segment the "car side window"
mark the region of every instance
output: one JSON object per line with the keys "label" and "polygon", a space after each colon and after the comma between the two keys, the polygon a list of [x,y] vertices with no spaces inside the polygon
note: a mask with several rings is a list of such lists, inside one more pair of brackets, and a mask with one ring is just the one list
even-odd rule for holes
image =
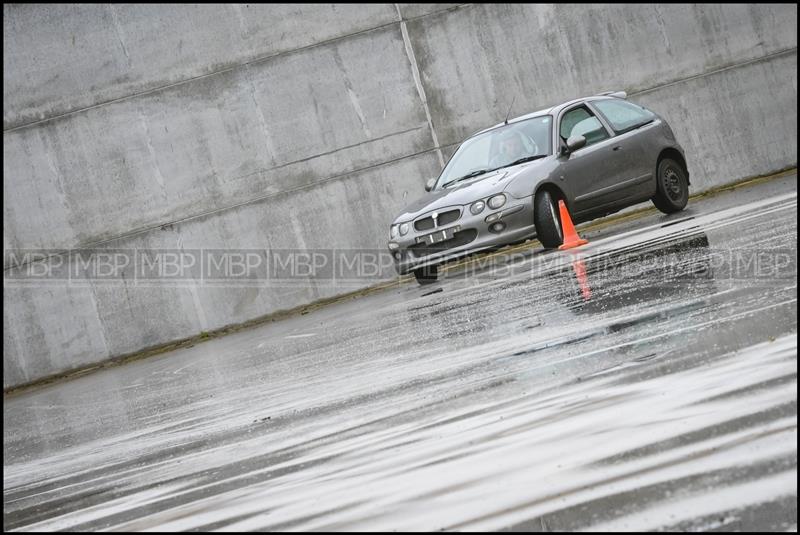
{"label": "car side window", "polygon": [[564,114],[561,120],[560,127],[560,137],[565,142],[570,137],[574,135],[583,135],[586,139],[586,146],[588,146],[606,139],[610,137],[602,123],[585,107],[581,106],[573,109]]}
{"label": "car side window", "polygon": [[655,116],[653,113],[641,107],[627,101],[615,99],[593,101],[592,103],[608,121],[616,132],[622,132],[645,124],[654,120]]}

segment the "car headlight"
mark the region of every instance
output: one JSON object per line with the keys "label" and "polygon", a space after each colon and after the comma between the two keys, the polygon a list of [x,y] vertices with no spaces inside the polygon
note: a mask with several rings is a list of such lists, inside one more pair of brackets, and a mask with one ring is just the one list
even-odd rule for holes
{"label": "car headlight", "polygon": [[506,202],[506,196],[503,194],[499,194],[489,198],[487,205],[492,209],[497,209],[503,206]]}
{"label": "car headlight", "polygon": [[473,215],[477,215],[481,213],[484,209],[485,205],[484,201],[480,200],[475,202],[470,206],[470,211]]}
{"label": "car headlight", "polygon": [[401,236],[403,236],[407,234],[409,230],[409,226],[408,223],[404,223],[400,225],[399,230]]}
{"label": "car headlight", "polygon": [[390,234],[392,239],[396,238],[398,235],[398,225],[392,225],[391,228]]}

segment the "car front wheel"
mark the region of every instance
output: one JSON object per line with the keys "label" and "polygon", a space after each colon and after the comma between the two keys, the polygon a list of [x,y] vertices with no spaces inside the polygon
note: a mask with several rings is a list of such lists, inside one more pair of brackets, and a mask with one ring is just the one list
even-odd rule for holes
{"label": "car front wheel", "polygon": [[688,180],[685,172],[680,164],[674,160],[666,158],[659,162],[657,170],[657,190],[652,200],[657,209],[666,214],[670,214],[683,210],[688,201]]}
{"label": "car front wheel", "polygon": [[438,277],[438,265],[430,265],[414,270],[414,275],[417,281],[421,285],[425,285],[435,283]]}
{"label": "car front wheel", "polygon": [[538,239],[546,249],[551,249],[559,247],[563,242],[563,237],[558,210],[557,201],[549,191],[540,191],[536,196],[534,202],[534,221]]}

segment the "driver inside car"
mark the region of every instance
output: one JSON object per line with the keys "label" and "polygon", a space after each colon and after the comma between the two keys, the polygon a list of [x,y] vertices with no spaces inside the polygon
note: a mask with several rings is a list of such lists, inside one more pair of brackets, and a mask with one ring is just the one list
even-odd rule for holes
{"label": "driver inside car", "polygon": [[533,150],[529,152],[526,148],[520,133],[511,131],[504,134],[499,141],[499,152],[495,155],[490,164],[493,169],[502,166],[507,165],[521,158],[538,154],[538,147],[531,141],[533,145]]}

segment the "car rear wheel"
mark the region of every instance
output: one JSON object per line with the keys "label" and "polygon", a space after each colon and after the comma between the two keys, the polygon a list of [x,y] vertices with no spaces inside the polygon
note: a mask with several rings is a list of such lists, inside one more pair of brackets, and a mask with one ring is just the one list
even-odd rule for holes
{"label": "car rear wheel", "polygon": [[549,191],[540,191],[536,196],[534,203],[534,221],[537,233],[537,237],[544,247],[550,249],[559,247],[563,242],[563,235],[558,212],[557,201]]}
{"label": "car rear wheel", "polygon": [[666,158],[659,162],[657,170],[657,190],[652,200],[657,209],[664,213],[669,214],[683,210],[688,201],[688,182],[686,174],[682,166],[674,160]]}
{"label": "car rear wheel", "polygon": [[414,270],[414,275],[417,281],[421,285],[425,285],[434,283],[438,278],[438,265],[430,265]]}

